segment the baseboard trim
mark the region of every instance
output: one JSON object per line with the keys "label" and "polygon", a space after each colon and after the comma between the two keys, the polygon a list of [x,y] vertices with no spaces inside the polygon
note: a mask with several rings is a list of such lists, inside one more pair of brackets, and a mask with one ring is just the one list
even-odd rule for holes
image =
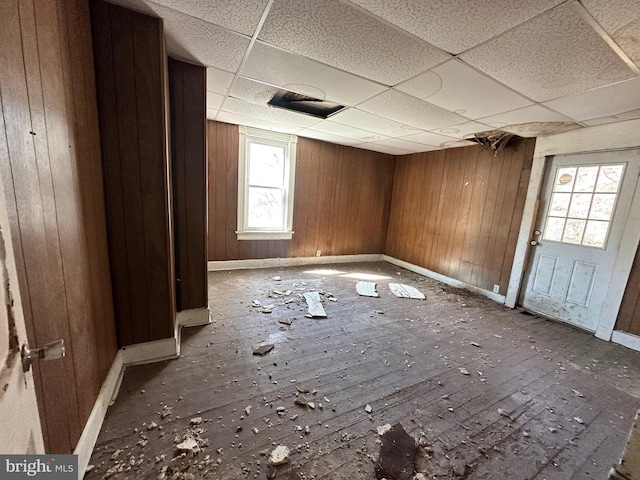
{"label": "baseboard trim", "polygon": [[435,272],[423,267],[386,255],[384,255],[383,260],[387,262],[414,272],[419,274],[436,280],[451,286],[458,288],[462,288],[486,297],[498,303],[503,304],[505,303],[505,296],[483,289]]}
{"label": "baseboard trim", "polygon": [[89,463],[108,408],[117,394],[122,378],[124,371],[124,366],[121,349],[116,354],[109,371],[103,383],[90,415],[86,423],[81,436],[74,450],[74,454],[78,456],[78,478],[82,479]]}
{"label": "baseboard trim", "polygon": [[321,264],[344,263],[369,262],[382,261],[383,254],[360,254],[358,255],[345,255],[331,256],[309,257],[276,258],[262,259],[233,260],[221,261],[208,261],[208,271],[267,268],[296,266],[305,265]]}
{"label": "baseboard trim", "polygon": [[179,338],[174,337],[126,346],[121,348],[123,363],[125,366],[152,363],[165,360],[178,358],[179,352]]}
{"label": "baseboard trim", "polygon": [[621,331],[613,331],[611,338],[611,341],[637,351],[640,351],[640,336]]}
{"label": "baseboard trim", "polygon": [[177,325],[180,327],[189,327],[206,325],[211,323],[210,311],[208,307],[204,307],[202,308],[198,308],[183,310],[177,313],[176,318]]}

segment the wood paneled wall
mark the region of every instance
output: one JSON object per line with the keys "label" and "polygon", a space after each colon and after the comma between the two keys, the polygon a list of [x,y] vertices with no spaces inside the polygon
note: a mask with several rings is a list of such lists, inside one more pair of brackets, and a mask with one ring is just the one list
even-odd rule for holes
{"label": "wood paneled wall", "polygon": [[415,154],[397,158],[386,250],[389,255],[489,291],[497,284],[502,294],[506,293],[533,159],[534,138],[514,143],[494,157],[492,153],[475,146]]}
{"label": "wood paneled wall", "polygon": [[110,257],[117,330],[119,345],[124,346],[173,336],[175,312],[175,294],[169,196],[169,164],[166,140],[165,95],[166,61],[161,20],[98,0],[91,4],[102,156],[104,168]]}
{"label": "wood paneled wall", "polygon": [[640,248],[637,249],[634,261],[627,284],[615,327],[615,330],[620,330],[640,336]]}
{"label": "wood paneled wall", "polygon": [[105,226],[102,176],[96,108],[95,87],[88,6],[85,0],[1,0],[0,5],[0,93],[0,164],[7,208],[9,213],[24,312],[30,346],[36,347],[61,338],[65,340],[67,355],[63,360],[35,363],[34,374],[46,449],[49,453],[72,453],[116,352],[116,344]]}
{"label": "wood paneled wall", "polygon": [[237,224],[238,126],[208,121],[209,197],[209,260],[223,260],[315,256],[318,249],[325,255],[383,253],[388,220],[394,168],[394,156],[334,144],[298,137],[293,226],[294,234],[292,240],[237,241],[235,232]]}
{"label": "wood paneled wall", "polygon": [[170,108],[171,116],[171,146],[174,214],[174,232],[177,310],[182,310],[206,307],[208,303],[207,288],[207,176],[206,137],[206,68],[170,58],[168,63]]}

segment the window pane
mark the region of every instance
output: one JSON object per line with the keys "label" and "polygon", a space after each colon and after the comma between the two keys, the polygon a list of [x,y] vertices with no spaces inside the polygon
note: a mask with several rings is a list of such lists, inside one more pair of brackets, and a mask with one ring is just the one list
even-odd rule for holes
{"label": "window pane", "polygon": [[582,243],[585,245],[599,247],[604,247],[605,242],[608,230],[609,222],[601,221],[592,221],[588,221],[586,226],[584,238]]}
{"label": "window pane", "polygon": [[254,186],[260,186],[282,188],[284,179],[285,151],[283,147],[253,143],[249,143],[249,185]]}
{"label": "window pane", "polygon": [[569,204],[571,199],[571,193],[553,193],[552,198],[551,204],[548,215],[559,216],[566,216],[569,208]]}
{"label": "window pane", "polygon": [[581,243],[583,234],[585,229],[586,222],[585,220],[567,219],[566,225],[562,241],[566,243],[572,243],[579,244]]}
{"label": "window pane", "polygon": [[557,172],[557,176],[553,191],[556,192],[571,192],[573,188],[576,171],[576,167],[570,167],[566,168],[560,168]]}
{"label": "window pane", "polygon": [[248,204],[248,228],[267,228],[282,229],[284,224],[283,216],[282,191],[278,189],[272,189],[253,187],[249,187]]}
{"label": "window pane", "polygon": [[547,223],[543,238],[547,240],[556,241],[562,241],[562,234],[564,229],[565,219],[563,218],[550,217],[547,219]]}
{"label": "window pane", "polygon": [[572,196],[571,205],[569,209],[569,217],[586,219],[588,217],[591,200],[593,195],[589,193],[585,194],[575,194]]}
{"label": "window pane", "polygon": [[591,212],[589,216],[590,219],[605,220],[610,220],[612,216],[613,212],[614,205],[616,197],[616,194],[595,194],[594,197],[593,204]]}
{"label": "window pane", "polygon": [[591,192],[594,190],[599,168],[597,165],[592,167],[579,167],[576,178],[576,183],[573,191],[580,192]]}
{"label": "window pane", "polygon": [[602,166],[598,178],[596,191],[601,192],[617,192],[620,184],[624,167],[623,165],[614,165],[612,166]]}

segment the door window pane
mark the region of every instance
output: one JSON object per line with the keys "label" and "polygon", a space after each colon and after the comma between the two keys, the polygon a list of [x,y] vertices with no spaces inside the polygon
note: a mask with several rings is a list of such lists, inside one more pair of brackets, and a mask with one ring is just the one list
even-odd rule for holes
{"label": "door window pane", "polygon": [[610,222],[613,217],[617,194],[620,188],[624,171],[624,165],[619,165],[595,165],[564,167],[557,169],[549,206],[547,213],[547,219],[542,239],[548,240],[604,248]]}

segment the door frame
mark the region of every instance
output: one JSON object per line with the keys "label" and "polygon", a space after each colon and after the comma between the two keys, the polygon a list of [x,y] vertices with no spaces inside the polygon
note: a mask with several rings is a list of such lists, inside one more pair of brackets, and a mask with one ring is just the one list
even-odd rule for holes
{"label": "door frame", "polygon": [[[640,119],[630,121],[585,128],[549,136],[537,138],[528,188],[509,284],[505,298],[505,305],[514,309],[520,295],[520,291],[524,284],[523,280],[529,248],[536,218],[536,205],[540,195],[547,164],[547,157],[555,155],[605,152],[609,151],[640,148]],[[617,280],[609,284],[606,298],[599,323],[595,332],[596,337],[609,341],[612,336],[617,317],[637,248],[640,242],[640,187],[636,184],[618,253],[614,264],[612,277]]]}

